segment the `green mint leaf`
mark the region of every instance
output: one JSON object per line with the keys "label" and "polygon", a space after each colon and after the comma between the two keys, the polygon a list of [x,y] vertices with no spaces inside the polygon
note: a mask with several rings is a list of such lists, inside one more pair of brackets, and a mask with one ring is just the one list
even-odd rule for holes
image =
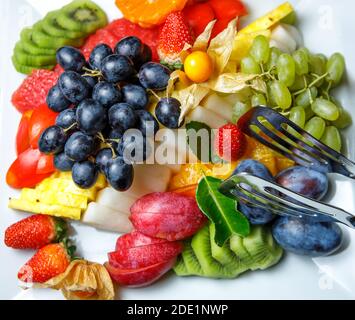
{"label": "green mint leaf", "polygon": [[214,223],[216,228],[215,241],[219,246],[223,246],[225,242],[229,239],[232,234],[236,234],[245,237],[249,235],[250,231],[250,226],[246,217],[238,211],[236,209],[236,202],[220,193],[218,190],[222,180],[212,177],[206,177],[206,176],[201,179],[197,189],[196,198],[200,210]]}

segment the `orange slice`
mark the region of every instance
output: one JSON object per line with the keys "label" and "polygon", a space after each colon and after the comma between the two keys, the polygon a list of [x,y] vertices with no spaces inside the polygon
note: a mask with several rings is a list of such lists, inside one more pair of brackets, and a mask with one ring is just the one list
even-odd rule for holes
{"label": "orange slice", "polygon": [[142,27],[149,28],[163,23],[169,13],[176,11],[181,11],[185,6],[188,0],[116,0],[116,4],[126,19],[130,20],[131,22],[139,24]]}

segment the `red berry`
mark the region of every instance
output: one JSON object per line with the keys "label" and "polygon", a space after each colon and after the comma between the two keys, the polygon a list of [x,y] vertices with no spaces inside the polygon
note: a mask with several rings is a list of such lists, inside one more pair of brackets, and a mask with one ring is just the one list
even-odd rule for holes
{"label": "red berry", "polygon": [[14,93],[12,96],[12,102],[15,107],[22,113],[28,110],[32,110],[37,108],[41,105],[46,103],[46,99],[48,92],[56,83],[59,77],[58,73],[53,71],[43,70],[34,70],[23,82],[20,86]]}
{"label": "red berry", "polygon": [[181,63],[180,54],[186,44],[192,45],[193,41],[190,30],[186,23],[182,12],[174,12],[169,14],[161,31],[159,38],[158,53],[161,60],[166,63],[169,64]]}
{"label": "red berry", "polygon": [[24,219],[10,226],[5,232],[5,244],[9,247],[16,249],[38,249],[46,245],[55,241],[60,241],[66,233],[66,226],[63,220],[49,216],[37,214]]}
{"label": "red berry", "polygon": [[235,161],[242,157],[246,149],[247,142],[245,136],[238,126],[232,124],[228,124],[218,129],[215,140],[215,149],[218,155],[222,158],[227,161]]}
{"label": "red berry", "polygon": [[35,255],[22,267],[18,273],[18,279],[24,282],[31,283],[43,283],[56,276],[64,272],[67,268],[70,263],[71,259],[66,247],[61,243],[59,244],[49,244],[37,251]]}

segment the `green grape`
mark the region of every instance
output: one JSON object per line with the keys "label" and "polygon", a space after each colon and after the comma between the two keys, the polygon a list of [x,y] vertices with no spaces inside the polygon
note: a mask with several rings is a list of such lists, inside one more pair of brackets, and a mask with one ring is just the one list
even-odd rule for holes
{"label": "green grape", "polygon": [[286,85],[283,82],[279,81],[273,81],[270,86],[270,94],[275,102],[277,106],[284,110],[290,108],[290,107],[292,103],[292,97],[290,92]]}
{"label": "green grape", "polygon": [[335,86],[340,83],[341,80],[345,71],[345,60],[343,56],[339,53],[334,53],[330,58],[327,63],[327,73],[328,71],[327,81],[332,82],[333,86]]}
{"label": "green grape", "polygon": [[290,111],[289,120],[293,122],[297,125],[302,128],[304,128],[306,120],[306,113],[304,108],[300,106],[295,106],[297,107],[293,107]]}
{"label": "green grape", "polygon": [[249,54],[254,58],[257,63],[265,63],[269,60],[270,54],[269,40],[264,36],[262,35],[258,35],[254,40],[251,48]]}
{"label": "green grape", "polygon": [[307,55],[308,62],[310,59],[311,54],[309,50],[310,49],[308,49],[304,47],[300,48],[299,47],[298,51],[303,52],[306,57]]}
{"label": "green grape", "polygon": [[296,92],[305,88],[306,85],[304,77],[306,77],[306,81],[308,84],[308,81],[307,76],[300,76],[296,74],[295,79],[295,80],[292,86],[290,87],[289,88],[291,92]]}
{"label": "green grape", "polygon": [[270,50],[270,56],[266,66],[267,68],[267,70],[271,70],[271,69],[276,67],[277,66],[277,62],[279,57],[282,53],[281,50],[275,47],[272,47]]}
{"label": "green grape", "polygon": [[241,72],[245,74],[259,74],[261,73],[261,69],[260,65],[256,62],[254,58],[250,56],[246,56],[248,57],[243,58],[241,62]]}
{"label": "green grape", "polygon": [[306,121],[310,120],[311,118],[315,116],[315,115],[312,109],[310,108],[312,107],[308,107],[304,108],[305,110],[306,117]]}
{"label": "green grape", "polygon": [[288,54],[282,54],[279,58],[277,62],[277,65],[278,79],[282,82],[288,87],[292,86],[295,80],[295,62],[293,58]]}
{"label": "green grape", "polygon": [[[318,76],[323,76],[326,72],[326,64],[325,62],[320,56],[316,55],[311,55],[310,58],[309,63],[310,61],[310,72],[315,74]],[[319,87],[324,83],[324,78],[316,83],[316,86]]]}
{"label": "green grape", "polygon": [[268,82],[267,85],[267,102],[268,106],[273,107],[277,107],[277,103],[272,93],[271,88],[272,82]]}
{"label": "green grape", "polygon": [[340,112],[339,118],[335,121],[332,122],[332,123],[336,128],[340,129],[344,129],[351,125],[352,123],[352,118],[349,112],[346,110],[342,108],[339,108],[339,114]]}
{"label": "green grape", "polygon": [[291,13],[286,16],[286,17],[281,20],[282,23],[293,25],[296,24],[297,20],[297,15],[295,11],[292,11]]}
{"label": "green grape", "polygon": [[252,108],[251,107],[250,103],[246,102],[245,103],[241,101],[237,101],[234,105],[233,107],[232,122],[236,124],[241,117],[248,111]]}
{"label": "green grape", "polygon": [[329,126],[327,127],[326,127],[323,135],[321,139],[321,140],[324,144],[337,151],[340,152],[342,147],[342,142],[340,134],[338,130],[335,126]]}
{"label": "green grape", "polygon": [[327,56],[323,54],[316,54],[315,56],[321,59],[325,65],[327,64],[328,60]]}
{"label": "green grape", "polygon": [[311,107],[314,113],[319,116],[326,120],[333,121],[337,120],[339,117],[339,108],[332,102],[323,98],[317,98],[313,103]]}
{"label": "green grape", "polygon": [[312,135],[314,138],[319,139],[323,136],[325,130],[326,124],[324,120],[322,118],[315,116],[308,121],[305,126],[305,131]]}
{"label": "green grape", "polygon": [[309,59],[307,54],[302,50],[298,50],[293,53],[293,58],[295,62],[296,70],[296,74],[300,76],[305,75],[309,73]]}
{"label": "green grape", "polygon": [[318,91],[316,87],[311,87],[313,88],[308,89],[304,92],[298,95],[295,101],[295,104],[298,106],[307,107],[311,105],[312,101],[314,101],[316,98],[318,94]]}
{"label": "green grape", "polygon": [[260,93],[258,93],[254,94],[251,98],[251,106],[253,107],[263,105],[267,105],[266,99],[264,95]]}

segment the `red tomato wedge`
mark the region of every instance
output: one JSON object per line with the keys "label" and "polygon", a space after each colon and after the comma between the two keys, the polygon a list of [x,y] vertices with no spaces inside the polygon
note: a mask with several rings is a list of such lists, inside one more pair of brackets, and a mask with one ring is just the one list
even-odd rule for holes
{"label": "red tomato wedge", "polygon": [[207,3],[209,3],[213,9],[217,19],[219,20],[223,19],[227,19],[231,20],[237,17],[241,17],[247,15],[248,11],[246,7],[241,1],[237,0],[211,0]]}
{"label": "red tomato wedge", "polygon": [[30,148],[18,155],[17,159],[14,161],[8,170],[6,177],[6,181],[8,185],[14,188],[18,189],[28,187],[33,187],[44,179],[51,175],[54,170],[53,159],[51,162],[49,158],[53,156],[48,156],[43,154],[37,149],[32,149]]}
{"label": "red tomato wedge", "polygon": [[29,124],[29,138],[30,146],[34,149],[38,148],[38,141],[43,131],[50,126],[54,125],[58,113],[52,111],[46,104],[43,104],[34,110],[30,119]]}
{"label": "red tomato wedge", "polygon": [[195,37],[199,36],[205,29],[209,22],[213,21],[215,17],[215,16],[214,12],[211,6],[207,3],[199,3],[201,4],[197,4],[190,6],[186,7],[183,12],[186,20],[193,31]]}
{"label": "red tomato wedge", "polygon": [[33,111],[31,110],[27,110],[22,116],[18,129],[16,137],[16,149],[17,155],[18,155],[26,150],[30,147],[29,134],[29,122]]}

